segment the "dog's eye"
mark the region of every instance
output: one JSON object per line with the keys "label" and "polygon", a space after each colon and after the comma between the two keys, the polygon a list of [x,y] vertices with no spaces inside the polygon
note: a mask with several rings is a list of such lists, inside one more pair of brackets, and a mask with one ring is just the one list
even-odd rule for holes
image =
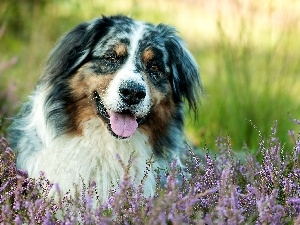
{"label": "dog's eye", "polygon": [[151,64],[147,66],[147,68],[148,72],[153,74],[157,74],[161,72],[160,69],[159,65],[154,63],[155,64]]}
{"label": "dog's eye", "polygon": [[161,69],[159,65],[154,63],[152,64],[151,64],[147,66],[147,70],[151,77],[155,80],[159,79],[159,76],[160,78],[162,71],[161,73]]}
{"label": "dog's eye", "polygon": [[158,72],[159,72],[159,66],[157,65],[151,65],[149,69],[150,71],[155,73]]}
{"label": "dog's eye", "polygon": [[116,54],[113,53],[105,56],[106,61],[110,62],[111,63],[116,63],[118,60],[118,58]]}

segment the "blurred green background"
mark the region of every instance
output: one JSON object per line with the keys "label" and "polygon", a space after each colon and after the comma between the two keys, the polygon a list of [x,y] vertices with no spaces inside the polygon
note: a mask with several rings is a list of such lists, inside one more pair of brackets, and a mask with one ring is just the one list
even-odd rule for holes
{"label": "blurred green background", "polygon": [[[215,140],[221,134],[230,136],[233,148],[238,151],[246,145],[253,151],[257,150],[259,143],[258,129],[265,138],[270,135],[273,122],[278,119],[277,134],[288,150],[292,148],[293,144],[288,134],[289,129],[297,131],[300,129],[289,118],[288,113],[294,118],[300,119],[300,0],[269,0],[265,1],[249,0],[155,0],[148,1],[140,0],[83,0],[0,0],[0,99],[1,133],[5,133],[5,129],[10,122],[9,118],[13,115],[33,89],[43,68],[46,57],[60,36],[82,21],[90,20],[101,15],[122,14],[141,20],[156,23],[163,23],[175,26],[199,64],[203,83],[206,93],[203,97],[196,121],[191,113],[187,112],[186,134],[188,139],[195,145],[215,149]],[[258,130],[253,127],[257,126]]]}

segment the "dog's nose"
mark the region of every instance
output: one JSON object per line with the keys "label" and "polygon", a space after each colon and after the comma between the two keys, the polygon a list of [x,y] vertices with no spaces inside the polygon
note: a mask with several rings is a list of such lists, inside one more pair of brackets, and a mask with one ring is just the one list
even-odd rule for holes
{"label": "dog's nose", "polygon": [[145,98],[146,94],[146,90],[144,86],[142,84],[132,81],[125,81],[127,82],[122,82],[120,87],[119,90],[121,98],[128,104],[131,105],[138,104],[141,100]]}

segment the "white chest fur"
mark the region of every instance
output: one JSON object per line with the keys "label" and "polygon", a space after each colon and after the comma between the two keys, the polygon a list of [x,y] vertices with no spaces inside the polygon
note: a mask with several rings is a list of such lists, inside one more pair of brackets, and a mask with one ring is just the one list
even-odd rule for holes
{"label": "white chest fur", "polygon": [[[150,159],[152,155],[152,151],[151,147],[148,143],[147,137],[137,130],[133,136],[128,139],[121,140],[113,137],[103,126],[102,122],[98,119],[92,119],[85,123],[84,128],[84,134],[81,136],[71,137],[66,135],[55,139],[43,149],[29,156],[25,165],[30,177],[39,177],[40,170],[44,172],[47,179],[54,183],[58,183],[60,188],[63,192],[72,191],[74,183],[81,186],[83,181],[86,185],[91,181],[95,181],[100,199],[105,200],[108,196],[109,190],[112,184],[116,185],[118,181],[122,178],[124,171],[117,157],[117,154],[126,166],[131,154],[133,155],[133,160],[130,173],[135,179],[138,184],[143,177],[147,166],[146,161]],[[152,165],[152,169],[149,173],[144,186],[146,195],[154,193],[155,187],[155,175],[153,169],[159,166],[158,161]]]}

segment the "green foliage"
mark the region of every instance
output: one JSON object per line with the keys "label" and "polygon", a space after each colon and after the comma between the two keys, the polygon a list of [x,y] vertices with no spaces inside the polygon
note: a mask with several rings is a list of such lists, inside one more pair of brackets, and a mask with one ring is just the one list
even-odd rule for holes
{"label": "green foliage", "polygon": [[[286,132],[290,127],[295,128],[295,124],[290,121],[288,114],[299,116],[300,101],[299,97],[299,78],[300,66],[298,62],[299,53],[296,49],[300,47],[295,41],[300,30],[295,28],[295,21],[283,18],[284,29],[280,30],[277,38],[271,38],[274,33],[272,26],[273,16],[271,12],[268,18],[268,30],[261,34],[257,34],[259,18],[263,16],[259,14],[258,9],[250,11],[247,17],[240,12],[241,7],[237,6],[242,1],[229,1],[233,3],[232,8],[237,7],[235,27],[230,29],[221,14],[217,18],[217,38],[202,54],[211,51],[207,56],[199,56],[197,51],[198,60],[203,67],[202,75],[207,93],[204,103],[199,111],[199,118],[196,126],[189,122],[188,127],[196,144],[202,146],[204,142],[210,149],[214,144],[214,139],[220,132],[235,138],[235,142],[231,143],[234,149],[241,149],[245,145],[250,147],[252,151],[258,150],[259,132],[266,136],[270,135],[273,121],[280,120],[277,132],[283,142],[290,148],[293,144]],[[206,68],[205,63],[212,64],[210,68]],[[207,62],[209,60],[214,62]]]}
{"label": "green foliage", "polygon": [[[259,135],[253,124],[258,126],[264,136],[268,136],[271,132],[270,128],[274,120],[279,120],[277,133],[281,140],[291,149],[292,143],[286,132],[294,126],[289,119],[288,112],[295,118],[300,118],[299,77],[300,70],[299,57],[299,14],[300,5],[295,1],[289,0],[289,4],[282,4],[283,1],[269,2],[264,4],[253,1],[246,3],[241,0],[228,0],[223,3],[209,6],[202,1],[181,1],[177,0],[159,1],[146,1],[138,0],[120,1],[116,0],[104,1],[54,0],[56,1],[38,0],[1,0],[0,5],[0,26],[5,27],[5,32],[0,41],[0,62],[7,61],[14,57],[18,58],[17,64],[0,74],[0,93],[7,90],[13,85],[17,87],[14,93],[16,102],[23,101],[33,89],[40,74],[46,57],[59,37],[79,23],[102,15],[119,14],[129,15],[136,19],[157,23],[165,23],[175,25],[199,64],[206,94],[200,107],[197,120],[193,121],[193,115],[187,122],[187,137],[197,146],[206,146],[213,150],[215,138],[221,133],[234,137],[233,149],[242,149],[245,143],[253,151],[258,148]],[[16,104],[11,99],[6,97],[0,100],[0,110],[4,106]],[[15,107],[9,107],[5,117],[9,117],[15,113]]]}

